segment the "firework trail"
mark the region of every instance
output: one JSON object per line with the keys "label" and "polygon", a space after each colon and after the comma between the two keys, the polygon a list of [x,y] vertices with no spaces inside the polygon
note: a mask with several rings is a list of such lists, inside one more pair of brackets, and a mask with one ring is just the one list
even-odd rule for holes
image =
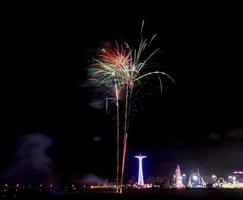
{"label": "firework trail", "polygon": [[107,93],[112,97],[106,98],[106,113],[108,109],[108,100],[113,100],[111,101],[115,102],[116,108],[116,121],[117,133],[116,140],[117,146],[117,150],[116,171],[116,181],[117,185],[116,188],[118,193],[119,191],[119,180],[120,162],[120,116],[120,111],[119,113],[120,108],[119,104],[120,92],[117,84],[115,81],[114,87],[109,90],[107,90]]}
{"label": "firework trail", "polygon": [[109,88],[106,91],[110,97],[106,99],[106,110],[107,112],[108,104],[108,100],[112,100],[115,102],[116,106],[116,123],[117,131],[116,129],[117,134],[116,139],[117,147],[116,158],[117,156],[116,163],[116,179],[117,187],[116,185],[117,193],[119,189],[119,185],[120,159],[120,120],[119,105],[120,91],[123,84],[121,81],[123,79],[118,79],[117,71],[121,72],[123,70],[118,70],[118,68],[121,68],[128,63],[129,55],[126,54],[126,52],[122,47],[118,47],[118,45],[113,49],[103,49],[98,52],[98,58],[94,60],[94,64],[91,69],[92,76],[94,81],[96,81],[96,83],[104,88]]}
{"label": "firework trail", "polygon": [[119,191],[119,174],[120,168],[119,170],[120,166],[119,161],[120,160],[119,158],[120,152],[119,154],[120,148],[120,140],[119,142],[120,136],[120,125],[119,127],[120,122],[119,115],[120,115],[119,110],[119,91],[117,85],[118,84],[115,84],[115,88],[116,100],[116,111],[117,117],[116,115],[117,129],[117,170],[116,168],[117,172],[117,175],[116,180],[117,184],[116,189],[118,193]]}
{"label": "firework trail", "polygon": [[[149,62],[152,57],[160,50],[158,49],[155,50],[144,59],[142,59],[142,56],[147,47],[151,45],[151,43],[156,36],[157,35],[152,36],[149,43],[147,39],[142,37],[144,22],[142,23],[141,32],[141,38],[138,50],[133,50],[131,54],[133,55],[133,56],[130,63],[132,65],[127,66],[128,68],[126,72],[127,77],[128,78],[124,79],[125,85],[125,91],[126,95],[125,102],[125,112],[124,133],[124,137],[122,163],[122,170],[120,187],[120,191],[122,194],[123,176],[124,178],[125,164],[127,143],[129,124],[129,118],[131,111],[131,104],[133,92],[133,88],[136,83],[149,76],[156,75],[162,75],[166,76],[174,83],[175,83],[172,77],[167,74],[164,72],[158,71],[154,71],[146,73],[142,73],[143,69],[150,65]],[[161,81],[159,78],[160,82],[160,88],[162,85],[161,86]],[[162,92],[162,87],[161,90]]]}
{"label": "firework trail", "polygon": [[121,96],[125,96],[124,130],[124,134],[122,156],[121,176],[120,181],[120,192],[122,192],[122,187],[125,168],[126,151],[128,134],[129,128],[129,118],[132,108],[131,103],[132,101],[133,89],[136,84],[142,82],[143,79],[150,76],[156,76],[159,78],[161,90],[162,92],[162,86],[160,76],[165,76],[171,80],[174,84],[174,79],[165,72],[157,71],[152,71],[146,72],[151,65],[150,61],[153,56],[160,50],[156,49],[146,56],[144,56],[146,50],[150,47],[152,42],[155,38],[156,34],[152,36],[149,40],[142,36],[144,23],[143,21],[141,28],[140,38],[141,37],[139,45],[137,49],[132,49],[127,43],[123,43],[120,45],[116,42],[112,47],[103,49],[99,51],[90,70],[94,81],[99,85],[105,87],[109,86],[111,88],[111,92],[114,93],[116,104],[117,112],[116,110],[117,118],[117,185],[119,178],[119,153],[120,143],[119,139],[120,135],[119,118],[119,105]]}

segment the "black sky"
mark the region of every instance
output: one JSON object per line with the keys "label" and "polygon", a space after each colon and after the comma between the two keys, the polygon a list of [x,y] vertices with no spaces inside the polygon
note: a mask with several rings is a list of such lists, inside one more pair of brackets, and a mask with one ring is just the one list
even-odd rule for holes
{"label": "black sky", "polygon": [[115,133],[112,114],[105,115],[105,109],[95,109],[89,105],[93,95],[85,85],[87,80],[87,65],[91,50],[100,47],[104,42],[123,39],[135,46],[139,42],[140,21],[145,20],[145,34],[150,35],[158,32],[158,37],[153,46],[161,48],[161,52],[157,59],[166,71],[176,79],[176,86],[164,79],[164,91],[162,95],[155,88],[153,80],[143,87],[145,98],[136,97],[129,138],[129,147],[127,167],[128,172],[127,176],[136,175],[136,161],[132,156],[140,152],[147,155],[145,174],[167,176],[171,175],[178,163],[187,174],[198,168],[205,174],[214,173],[224,175],[236,169],[242,169],[243,163],[242,156],[243,152],[242,59],[242,14],[236,6],[222,5],[176,5],[172,6],[152,4],[131,7],[111,5],[94,6],[81,6],[76,10],[63,9],[20,10],[7,12],[3,19],[2,54],[2,70],[1,115],[0,168],[3,172],[13,163],[14,153],[18,145],[18,137],[25,134],[40,133],[47,135],[54,141],[49,153],[58,175],[75,175],[80,176],[86,173],[92,173],[102,176],[113,177],[115,169]]}

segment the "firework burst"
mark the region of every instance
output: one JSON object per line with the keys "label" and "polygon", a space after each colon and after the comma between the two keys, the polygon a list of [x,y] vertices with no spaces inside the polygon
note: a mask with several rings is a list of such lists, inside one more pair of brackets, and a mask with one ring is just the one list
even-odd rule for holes
{"label": "firework burst", "polygon": [[[150,49],[152,41],[156,38],[156,34],[149,39],[142,37],[144,23],[143,21],[142,25],[139,45],[137,49],[132,49],[127,43],[123,43],[120,45],[116,42],[115,44],[105,48],[99,50],[93,64],[90,69],[92,79],[99,85],[103,87],[109,88],[109,92],[115,101],[117,110],[116,109],[117,119],[117,189],[120,181],[120,192],[122,192],[122,188],[125,165],[126,154],[126,150],[129,126],[129,118],[132,108],[131,104],[132,100],[133,93],[133,89],[135,85],[143,81],[146,77],[151,76],[155,76],[159,77],[160,85],[162,91],[161,77],[159,76],[164,76],[170,79],[174,83],[173,78],[166,73],[161,71],[151,71],[149,70],[152,65],[150,62],[152,57],[158,53],[160,49],[155,49],[150,53],[146,52]],[[124,115],[124,135],[122,154],[121,173],[119,172],[120,168],[119,154],[120,150],[120,144],[119,137],[120,139],[119,109],[119,105],[121,97],[124,97],[124,106],[125,110]],[[119,174],[121,175],[119,178]]]}

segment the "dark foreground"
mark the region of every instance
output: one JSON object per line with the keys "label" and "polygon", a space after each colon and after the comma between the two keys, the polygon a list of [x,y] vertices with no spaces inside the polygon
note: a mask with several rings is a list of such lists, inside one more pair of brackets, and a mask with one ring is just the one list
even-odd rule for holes
{"label": "dark foreground", "polygon": [[181,199],[179,200],[187,199],[185,200],[202,199],[214,199],[212,200],[221,199],[221,200],[228,199],[232,200],[237,199],[243,200],[243,190],[232,190],[210,189],[188,189],[186,190],[162,190],[154,191],[150,190],[142,191],[144,190],[127,191],[123,194],[117,194],[113,192],[109,191],[95,191],[71,193],[64,193],[60,192],[52,193],[27,192],[13,193],[9,193],[1,194],[0,199],[14,199],[37,200],[80,200],[78,199],[87,200],[93,200],[91,199],[103,200],[155,200],[159,199],[164,200]]}

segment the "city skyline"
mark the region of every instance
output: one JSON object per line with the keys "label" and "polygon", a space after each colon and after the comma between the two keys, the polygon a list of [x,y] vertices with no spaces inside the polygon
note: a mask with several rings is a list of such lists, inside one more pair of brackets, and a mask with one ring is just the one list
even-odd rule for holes
{"label": "city skyline", "polygon": [[[73,180],[91,173],[99,177],[116,178],[116,128],[114,107],[109,107],[106,111],[106,103],[100,96],[95,88],[89,84],[88,69],[97,50],[115,41],[128,41],[130,46],[137,47],[140,36],[141,22],[145,20],[144,35],[158,34],[153,41],[153,45],[160,50],[152,62],[159,63],[161,71],[165,71],[175,79],[176,85],[167,79],[162,79],[163,89],[161,94],[159,80],[149,79],[140,85],[133,99],[133,110],[130,116],[128,146],[125,176],[125,180],[137,174],[137,163],[133,156],[140,152],[148,156],[144,165],[144,176],[172,177],[176,166],[180,165],[182,173],[190,174],[199,168],[201,173],[209,176],[213,174],[225,177],[232,171],[242,171],[243,135],[242,61],[241,57],[242,31],[240,27],[241,12],[235,12],[230,15],[225,15],[226,11],[218,9],[218,6],[207,8],[207,12],[201,10],[181,9],[181,7],[169,7],[153,4],[150,9],[143,5],[138,9],[127,8],[127,16],[115,15],[116,11],[111,9],[109,13],[100,9],[82,6],[92,13],[92,17],[80,11],[67,15],[57,12],[46,12],[14,13],[7,17],[4,27],[3,82],[1,113],[2,125],[0,129],[2,136],[0,143],[0,180],[14,180],[35,181],[48,177],[52,180],[60,183],[67,178]],[[116,16],[114,23],[111,19],[112,13]],[[36,170],[40,174],[33,180]]]}

